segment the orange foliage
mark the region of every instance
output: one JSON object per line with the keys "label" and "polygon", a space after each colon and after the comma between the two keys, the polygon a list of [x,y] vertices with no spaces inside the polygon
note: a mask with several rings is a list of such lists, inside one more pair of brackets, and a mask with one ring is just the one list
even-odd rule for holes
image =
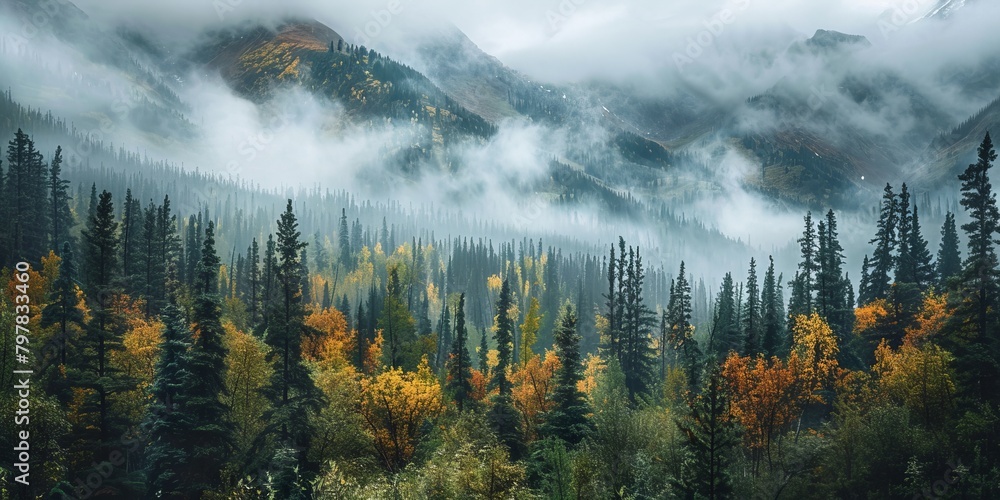
{"label": "orange foliage", "polygon": [[801,379],[798,369],[801,365],[797,358],[797,354],[793,352],[787,363],[774,356],[769,362],[762,356],[755,359],[732,354],[726,359],[722,366],[722,373],[727,382],[731,395],[731,411],[746,430],[745,435],[747,446],[753,449],[768,449],[779,432],[801,414],[804,403],[809,400],[810,393]]}
{"label": "orange foliage", "polygon": [[474,401],[481,402],[487,397],[489,382],[487,376],[477,369],[473,368],[470,371],[470,382],[472,389],[470,396]]}
{"label": "orange foliage", "polygon": [[929,339],[937,335],[943,329],[950,317],[947,305],[947,294],[935,294],[931,292],[925,295],[921,308],[915,317],[915,323],[905,330],[904,344],[916,346],[920,346]]}
{"label": "orange foliage", "polygon": [[888,308],[884,299],[879,299],[863,306],[855,309],[855,317],[854,334],[861,334],[872,330],[879,326],[888,315]]}
{"label": "orange foliage", "polygon": [[346,319],[341,312],[332,308],[314,312],[306,317],[305,324],[318,332],[318,334],[304,338],[302,345],[302,354],[305,359],[317,363],[323,368],[340,367],[347,364],[351,353],[355,346],[355,339],[348,330]]}
{"label": "orange foliage", "polygon": [[538,426],[541,422],[541,416],[546,412],[551,410],[554,404],[550,398],[555,386],[554,374],[560,365],[560,361],[553,351],[547,351],[544,360],[540,361],[538,356],[533,357],[520,369],[511,375],[513,404],[521,412],[526,437],[530,440],[535,439]]}
{"label": "orange foliage", "polygon": [[401,470],[410,459],[419,440],[424,422],[439,415],[444,409],[441,388],[424,358],[416,372],[405,372],[397,368],[387,370],[373,377],[364,377],[361,382],[361,413],[368,427],[376,449],[386,466],[392,471]]}
{"label": "orange foliage", "polygon": [[366,373],[375,373],[381,370],[383,366],[382,361],[382,347],[384,342],[384,338],[381,330],[377,330],[376,337],[373,342],[368,345],[365,351],[363,366]]}

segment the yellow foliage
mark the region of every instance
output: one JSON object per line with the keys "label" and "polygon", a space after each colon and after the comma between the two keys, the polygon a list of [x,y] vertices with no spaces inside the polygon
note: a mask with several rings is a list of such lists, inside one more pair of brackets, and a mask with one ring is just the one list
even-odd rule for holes
{"label": "yellow foliage", "polygon": [[722,365],[722,373],[727,382],[732,398],[730,411],[746,430],[744,436],[747,446],[753,449],[768,449],[780,431],[793,421],[801,414],[803,404],[810,399],[811,392],[799,377],[801,375],[797,370],[797,354],[793,352],[787,364],[775,356],[769,361],[762,356],[755,359],[735,354],[731,354]]}
{"label": "yellow foliage", "polygon": [[815,395],[818,390],[832,387],[839,368],[837,357],[839,351],[835,335],[824,319],[815,312],[808,316],[800,315],[796,317],[793,329],[793,346],[792,350],[795,356],[789,358],[790,366],[793,362],[801,364],[794,368],[798,370],[797,374],[807,385],[806,389],[811,394]]}
{"label": "yellow foliage", "polygon": [[583,377],[577,384],[578,389],[583,393],[589,397],[597,385],[600,376],[604,371],[606,364],[600,356],[595,354],[588,354],[584,362],[584,366]]}
{"label": "yellow foliage", "polygon": [[947,294],[936,294],[930,292],[925,295],[920,311],[916,315],[914,324],[905,329],[904,344],[919,346],[941,332],[950,318],[947,305]]}
{"label": "yellow foliage", "polygon": [[855,309],[855,317],[854,334],[861,334],[872,330],[879,326],[884,319],[889,315],[886,301],[883,299],[879,299]]}
{"label": "yellow foliage", "polygon": [[[392,368],[373,377],[366,377],[361,380],[361,413],[366,423],[376,449],[386,466],[393,471],[401,470],[409,460],[421,435],[421,430],[425,421],[438,415],[444,410],[441,388],[432,375],[429,381],[419,367],[417,372],[404,372],[400,369]],[[429,367],[423,362],[425,369],[429,372]]]}
{"label": "yellow foliage", "polygon": [[155,365],[159,355],[159,348],[162,338],[163,324],[157,320],[148,321],[141,315],[137,314],[127,319],[128,329],[122,339],[123,350],[112,351],[109,358],[110,364],[122,373],[125,378],[135,379],[138,383],[134,389],[114,395],[117,410],[135,420],[141,419],[150,401],[148,390],[155,374]]}
{"label": "yellow foliage", "polygon": [[253,442],[266,425],[263,415],[269,408],[268,399],[260,392],[269,382],[273,369],[266,360],[267,346],[262,340],[238,329],[230,322],[225,322],[224,327],[225,333],[224,340],[227,350],[225,383],[227,391],[222,397],[223,403],[229,408],[232,421],[235,426],[236,445],[239,450],[249,449]]}
{"label": "yellow foliage", "polygon": [[903,404],[912,410],[928,424],[940,423],[943,416],[947,415],[952,408],[955,389],[951,367],[954,357],[947,351],[932,343],[928,342],[919,347],[912,344],[905,344],[895,351],[883,340],[875,351],[876,363],[872,369],[878,378],[879,386],[887,397]]}
{"label": "yellow foliage", "polygon": [[521,413],[525,436],[530,441],[535,439],[542,415],[552,409],[554,405],[551,396],[555,388],[554,374],[560,365],[559,359],[553,351],[547,351],[544,360],[540,361],[538,356],[532,358],[511,376],[512,390],[512,397],[514,405]]}

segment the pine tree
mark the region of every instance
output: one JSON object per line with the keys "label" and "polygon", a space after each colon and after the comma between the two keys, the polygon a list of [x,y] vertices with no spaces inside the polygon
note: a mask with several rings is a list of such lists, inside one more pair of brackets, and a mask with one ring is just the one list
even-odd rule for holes
{"label": "pine tree", "polygon": [[734,282],[731,273],[726,272],[717,298],[716,309],[709,344],[711,353],[715,355],[718,360],[724,359],[730,351],[739,352],[743,346],[739,339],[738,318],[736,311],[736,299]]}
{"label": "pine tree", "polygon": [[259,324],[261,312],[261,289],[262,291],[259,247],[257,239],[253,238],[251,245],[248,251],[247,269],[247,278],[248,284],[247,295],[244,299],[248,306],[250,314],[251,325],[255,327]]}
{"label": "pine tree", "polygon": [[272,408],[269,417],[270,429],[277,431],[280,443],[287,447],[307,447],[312,435],[309,414],[319,408],[322,398],[301,356],[301,342],[306,328],[304,323],[305,311],[302,301],[299,254],[306,244],[300,241],[301,234],[298,229],[298,223],[289,198],[285,210],[279,218],[276,242],[269,236],[269,247],[273,247],[277,261],[273,273],[273,299],[270,305],[265,341],[270,348],[268,359],[274,369],[271,381],[265,392],[271,402]]}
{"label": "pine tree", "polygon": [[[685,263],[682,261],[672,289],[672,297],[669,302],[673,306],[667,311],[668,317],[668,331],[667,344],[680,356],[680,360],[687,374],[690,387],[697,387],[696,382],[700,375],[700,366],[702,353],[697,341],[694,337],[695,328],[692,322],[692,305],[691,288],[685,273]],[[665,370],[662,371],[661,382],[665,377]]]}
{"label": "pine tree", "polygon": [[833,325],[843,325],[848,306],[845,300],[845,290],[843,286],[843,249],[839,241],[836,216],[833,210],[828,210],[825,221],[821,223],[821,228],[819,238],[820,242],[819,267],[816,284],[816,299],[817,311]]}
{"label": "pine tree", "polygon": [[[342,213],[339,226],[338,235],[338,243],[340,255],[340,263],[348,270],[352,268],[353,263],[352,246],[350,243],[350,237],[348,232],[346,212],[346,208],[342,208]],[[389,251],[387,248],[385,251]]]}
{"label": "pine tree", "polygon": [[761,312],[762,331],[761,336],[761,352],[768,358],[777,355],[783,342],[781,337],[784,330],[783,319],[783,308],[778,295],[779,280],[775,275],[773,256],[769,256],[769,265],[765,275],[762,287]]}
{"label": "pine tree", "polygon": [[494,370],[491,383],[498,390],[498,394],[494,395],[488,418],[500,441],[506,445],[515,459],[521,456],[523,446],[520,430],[520,417],[518,412],[514,407],[512,397],[512,386],[507,376],[507,372],[512,363],[513,335],[513,324],[509,316],[508,312],[512,304],[512,298],[508,280],[506,277],[502,282],[500,295],[497,302],[496,309],[497,315],[496,320],[495,339],[497,343],[498,363]]}
{"label": "pine tree", "polygon": [[583,378],[579,343],[581,338],[577,330],[576,315],[571,306],[567,305],[559,319],[555,334],[555,351],[560,363],[555,375],[555,388],[551,397],[555,407],[544,416],[542,434],[563,440],[571,446],[578,444],[593,431],[593,427],[586,416],[591,412],[585,396],[576,385]]}
{"label": "pine tree", "polygon": [[937,278],[934,267],[931,261],[932,257],[928,247],[928,243],[922,235],[919,220],[918,206],[914,204],[911,218],[912,220],[912,226],[909,243],[911,259],[908,264],[910,268],[907,273],[922,293],[936,282]]}
{"label": "pine tree", "polygon": [[471,379],[471,359],[469,355],[467,346],[468,336],[466,328],[464,307],[465,303],[465,294],[461,293],[455,315],[455,333],[454,340],[451,346],[451,354],[447,363],[447,369],[446,390],[455,402],[460,412],[470,407],[472,390]]}
{"label": "pine tree", "polygon": [[146,450],[147,495],[153,498],[191,498],[199,494],[201,485],[194,483],[190,474],[199,472],[192,467],[192,450],[188,448],[192,441],[191,431],[201,423],[200,416],[190,413],[186,407],[188,390],[192,383],[192,375],[188,368],[188,348],[192,337],[190,331],[185,327],[179,311],[174,305],[167,305],[161,318],[165,325],[151,390],[152,402],[147,419],[146,427],[149,437],[149,444]]}
{"label": "pine tree", "polygon": [[[58,338],[59,354],[58,365],[64,368],[67,364],[67,351],[72,339],[71,326],[75,326],[80,329],[84,328],[84,312],[79,308],[80,302],[75,281],[77,275],[72,248],[68,241],[63,243],[58,277],[52,284],[48,303],[42,310],[41,325],[44,329],[56,325]],[[69,396],[63,392],[60,397]]]}
{"label": "pine tree", "polygon": [[225,392],[225,361],[227,350],[223,342],[224,332],[221,321],[221,303],[218,293],[218,276],[220,260],[215,251],[214,223],[209,221],[206,227],[202,250],[192,291],[194,295],[193,321],[194,341],[191,346],[187,368],[191,375],[190,383],[186,390],[186,401],[184,410],[196,419],[197,424],[187,432],[191,447],[189,462],[192,470],[186,480],[193,487],[203,491],[215,489],[220,483],[219,474],[233,445],[233,429],[229,421],[227,408],[220,398]]}
{"label": "pine tree", "polygon": [[51,230],[51,250],[57,250],[64,247],[64,243],[71,242],[70,229],[73,225],[73,216],[69,204],[70,199],[69,192],[69,186],[70,182],[62,178],[61,166],[63,161],[61,147],[57,147],[50,164],[49,175],[49,199]]}
{"label": "pine tree", "polygon": [[969,214],[970,221],[962,226],[968,238],[968,256],[963,264],[960,287],[962,300],[957,304],[953,318],[955,330],[946,346],[956,356],[956,369],[964,390],[981,400],[996,401],[1000,392],[1000,362],[996,348],[1000,339],[1000,327],[997,323],[997,308],[998,282],[996,246],[996,234],[1000,228],[1000,215],[988,173],[997,157],[988,132],[978,150],[978,162],[971,164],[960,176],[962,197],[960,202]]}
{"label": "pine tree", "polygon": [[407,370],[414,370],[420,361],[414,345],[417,339],[415,321],[407,308],[403,287],[398,274],[398,267],[392,266],[389,271],[383,308],[377,324],[382,330],[385,340],[384,353],[387,365],[393,368],[403,368]]}
{"label": "pine tree", "polygon": [[656,357],[652,347],[650,331],[655,325],[655,315],[644,302],[643,292],[645,272],[638,249],[629,248],[627,265],[623,274],[619,268],[620,280],[624,281],[623,293],[618,296],[624,299],[624,306],[618,313],[622,319],[622,357],[620,361],[630,399],[633,403],[638,402],[640,398],[649,395],[654,382]]}
{"label": "pine tree", "polygon": [[801,281],[800,308],[807,313],[813,311],[813,299],[812,292],[815,288],[815,284],[814,280],[819,269],[819,263],[817,257],[817,241],[816,230],[812,221],[811,212],[808,212],[804,218],[804,223],[805,227],[802,236],[796,241],[800,244],[801,261],[798,268],[799,272],[798,276]]}
{"label": "pine tree", "polygon": [[435,367],[439,370],[446,368],[449,355],[453,340],[453,333],[451,325],[451,317],[446,299],[442,303],[442,307],[437,324],[437,355],[435,361]]}
{"label": "pine tree", "polygon": [[745,355],[752,356],[759,352],[762,340],[761,337],[761,317],[760,296],[755,259],[751,258],[746,287],[747,302],[742,315],[742,327],[744,340],[743,351]]}
{"label": "pine tree", "polygon": [[861,276],[859,284],[859,293],[857,305],[862,306],[868,303],[864,300],[872,294],[872,286],[870,272],[871,264],[867,253],[864,257],[861,272]]}
{"label": "pine tree", "polygon": [[898,201],[890,184],[885,185],[880,214],[877,224],[877,234],[869,243],[875,245],[874,254],[869,262],[868,287],[864,288],[859,298],[862,304],[867,304],[877,299],[889,299],[890,288],[890,273],[893,268],[895,261],[893,253],[896,249],[897,241],[896,233],[898,225]]}
{"label": "pine tree", "polygon": [[513,331],[513,323],[508,313],[512,305],[512,298],[508,279],[504,277],[496,308],[496,326],[494,336],[497,345],[498,357],[498,364],[493,374],[492,385],[498,389],[500,394],[509,396],[512,388],[507,375],[507,371],[512,365]]}
{"label": "pine tree", "polygon": [[951,278],[959,275],[962,269],[962,262],[959,247],[959,238],[956,226],[955,217],[954,213],[947,211],[941,231],[942,237],[936,261],[937,266],[936,270],[940,287],[945,290]]}
{"label": "pine tree", "polygon": [[688,402],[690,415],[677,423],[687,439],[692,462],[689,476],[680,485],[693,497],[713,499],[730,497],[732,490],[730,472],[733,450],[738,443],[738,436],[735,424],[729,410],[729,397],[719,367],[715,366],[707,376],[701,394],[690,398]]}

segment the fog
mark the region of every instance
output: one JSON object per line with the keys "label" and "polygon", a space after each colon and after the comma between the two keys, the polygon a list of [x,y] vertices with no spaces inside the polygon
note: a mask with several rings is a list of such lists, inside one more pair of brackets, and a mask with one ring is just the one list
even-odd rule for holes
{"label": "fog", "polygon": [[[687,156],[671,170],[648,175],[675,182],[701,178],[700,165],[712,167],[703,197],[681,203],[673,194],[638,188],[631,193],[638,202],[654,207],[662,202],[745,245],[762,261],[768,252],[788,252],[801,230],[802,206],[787,206],[746,188],[746,179],[760,168],[731,137],[802,129],[848,149],[859,135],[884,145],[884,156],[902,170],[936,136],[950,129],[996,97],[1000,34],[992,25],[1000,5],[973,1],[947,18],[923,18],[938,8],[936,0],[901,2],[849,0],[827,2],[731,0],[727,1],[623,1],[573,0],[486,2],[388,0],[383,2],[224,0],[184,0],[153,3],[124,1],[80,0],[76,3],[108,37],[121,27],[142,34],[173,59],[201,44],[206,32],[250,22],[276,25],[288,18],[315,19],[335,29],[347,42],[366,45],[418,69],[428,67],[417,49],[454,25],[483,51],[532,80],[569,88],[586,102],[601,106],[597,88],[610,89],[611,102],[635,101],[698,114],[717,109],[722,118],[707,132],[686,132],[682,119],[666,131],[640,116],[627,115],[641,135],[689,137],[671,147]],[[575,151],[608,141],[611,133],[599,114],[580,110],[581,123],[554,125],[517,117],[497,121],[498,132],[487,140],[467,140],[450,151],[453,163],[428,162],[416,173],[402,175],[383,166],[387,153],[422,139],[413,123],[357,123],[339,103],[298,88],[280,90],[267,102],[257,103],[235,93],[219,75],[188,67],[173,75],[155,60],[137,57],[142,68],[176,93],[179,103],[95,58],[93,53],[39,29],[35,36],[3,39],[0,81],[23,103],[55,111],[88,134],[196,169],[249,180],[271,188],[311,186],[349,190],[363,196],[441,207],[500,224],[576,235],[603,241],[592,228],[609,220],[592,202],[561,206],[542,189],[553,174],[551,161],[570,159]],[[866,225],[841,227],[849,252],[849,269],[857,269],[870,229],[866,214],[844,217]],[[819,28],[864,36],[868,41],[818,49],[804,44]],[[668,246],[660,229],[621,219],[614,229],[656,247]],[[747,98],[764,93],[778,95],[800,107],[763,108],[746,105]],[[136,121],[137,110],[155,112],[171,109],[176,115],[153,126]],[[4,32],[26,34],[24,21],[5,14],[0,23]],[[855,179],[873,198],[859,200],[857,208],[869,208],[882,185]],[[691,260],[700,257],[698,248],[679,251]],[[936,229],[929,226],[923,232],[934,240]],[[608,186],[622,192],[630,184]]]}

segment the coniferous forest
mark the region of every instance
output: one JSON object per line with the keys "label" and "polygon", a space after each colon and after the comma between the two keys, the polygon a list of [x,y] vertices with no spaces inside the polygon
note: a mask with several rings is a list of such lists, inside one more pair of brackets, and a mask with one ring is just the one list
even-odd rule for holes
{"label": "coniferous forest", "polygon": [[[345,193],[311,192],[283,200],[248,186],[220,183],[213,200],[201,199],[194,213],[181,214],[173,201],[211,178],[161,166],[127,175],[80,165],[67,176],[61,149],[42,151],[20,128],[9,139],[2,169],[2,367],[5,427],[16,421],[30,439],[3,432],[5,450],[30,441],[30,486],[18,482],[26,470],[5,461],[2,478],[4,498],[555,498],[914,497],[993,498],[1000,483],[1000,302],[996,244],[1000,218],[990,177],[997,154],[987,133],[973,162],[959,176],[962,214],[947,213],[942,227],[921,227],[920,213],[906,186],[886,185],[857,286],[847,276],[836,211],[804,215],[794,276],[776,273],[774,258],[727,271],[711,299],[682,261],[674,274],[652,270],[641,249],[622,238],[605,249],[570,251],[529,238],[494,241],[471,234],[441,236],[424,230],[400,208],[357,201]],[[249,197],[275,206],[248,211],[236,200]],[[941,231],[940,248],[931,248],[924,234]],[[19,373],[31,369],[29,391]]]}
{"label": "coniferous forest", "polygon": [[996,135],[1000,122],[1000,4],[957,0],[925,2],[679,1],[416,2],[0,0],[0,465],[0,500],[395,500],[993,499],[1000,498],[1000,222]]}

